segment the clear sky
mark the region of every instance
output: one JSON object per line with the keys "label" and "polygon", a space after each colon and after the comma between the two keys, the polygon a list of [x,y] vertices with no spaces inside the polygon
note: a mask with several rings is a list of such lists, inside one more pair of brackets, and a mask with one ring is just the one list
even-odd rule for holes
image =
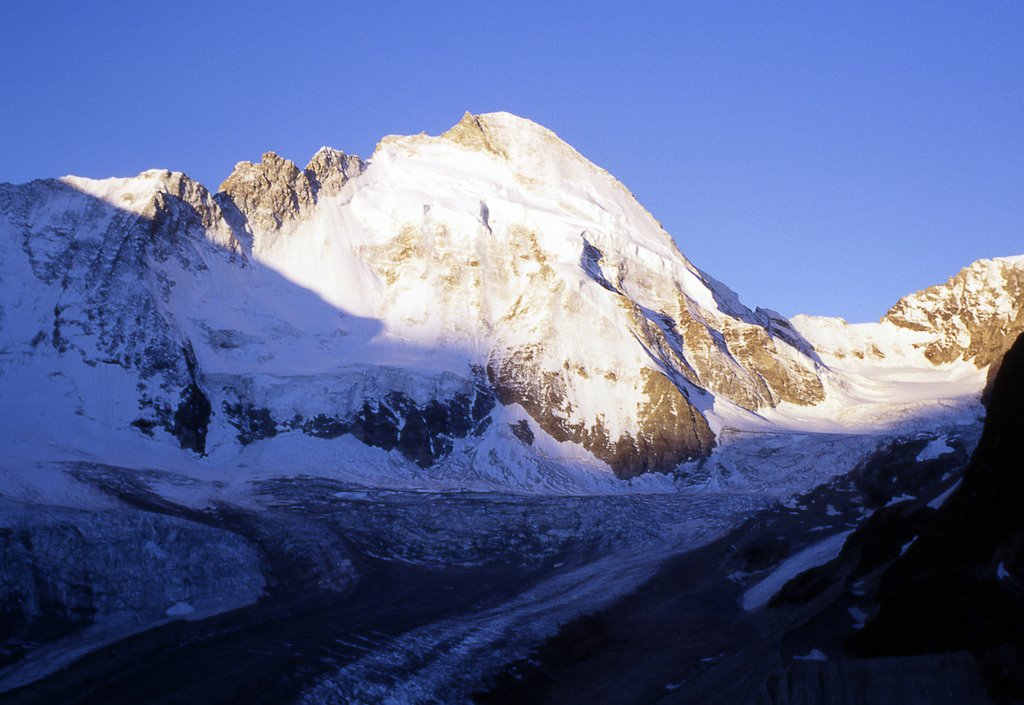
{"label": "clear sky", "polygon": [[739,292],[744,301],[784,312],[841,315],[852,321],[877,319],[900,295],[944,280],[975,258],[1024,253],[1024,2],[586,2],[258,2],[34,2],[0,2],[0,182],[73,173],[93,177],[130,175],[153,166],[181,170],[214,189],[236,163],[271,149],[302,164],[323,144],[365,156],[385,134],[440,133],[464,113],[507,110],[543,124],[623,181],[668,229],[690,260]]}

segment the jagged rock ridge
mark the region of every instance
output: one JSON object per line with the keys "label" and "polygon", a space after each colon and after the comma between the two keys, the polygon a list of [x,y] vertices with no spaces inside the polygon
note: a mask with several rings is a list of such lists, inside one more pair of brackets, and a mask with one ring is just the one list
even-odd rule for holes
{"label": "jagged rock ridge", "polygon": [[934,286],[903,298],[893,306],[883,319],[908,329],[933,333],[935,337],[925,348],[924,353],[935,365],[960,360],[972,361],[980,368],[998,362],[1024,328],[1024,257],[980,260],[963,269],[944,284]]}

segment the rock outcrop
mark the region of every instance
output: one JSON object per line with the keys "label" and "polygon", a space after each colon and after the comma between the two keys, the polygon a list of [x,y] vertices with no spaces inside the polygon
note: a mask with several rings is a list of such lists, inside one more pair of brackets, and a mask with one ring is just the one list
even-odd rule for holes
{"label": "rock outcrop", "polygon": [[979,369],[999,361],[1018,335],[1024,331],[1024,258],[1005,258],[978,261],[963,269],[944,284],[937,285],[903,298],[893,306],[883,319],[903,328],[934,334],[934,340],[925,346],[924,355],[936,365],[959,360],[973,361]]}
{"label": "rock outcrop", "polygon": [[[626,479],[651,471],[666,471],[686,460],[707,455],[714,445],[714,437],[705,418],[693,406],[679,388],[661,373],[644,367],[640,371],[643,381],[642,392],[635,413],[639,422],[636,430],[613,435],[604,419],[599,417],[592,425],[570,420],[575,416],[569,390],[586,380],[587,373],[583,368],[548,371],[537,370],[529,348],[509,353],[489,368],[489,375],[499,400],[506,405],[517,404],[523,407],[545,432],[560,442],[569,441],[579,444],[609,465],[618,477]],[[605,378],[606,382],[615,384],[616,378]]]}
{"label": "rock outcrop", "polygon": [[247,224],[254,234],[272,234],[301,219],[306,212],[315,205],[319,197],[335,196],[348,180],[361,173],[364,166],[360,159],[330,148],[324,147],[315,154],[305,169],[301,171],[295,163],[269,151],[263,154],[260,163],[239,162],[229,177],[220,184],[219,193],[222,200],[228,199],[244,217]]}

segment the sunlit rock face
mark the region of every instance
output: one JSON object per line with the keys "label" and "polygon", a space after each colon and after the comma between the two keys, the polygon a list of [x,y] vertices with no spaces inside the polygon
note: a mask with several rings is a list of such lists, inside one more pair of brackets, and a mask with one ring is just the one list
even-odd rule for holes
{"label": "sunlit rock face", "polygon": [[306,211],[313,207],[319,198],[336,195],[348,180],[362,171],[363,163],[359,158],[325,147],[316,153],[304,170],[300,170],[294,163],[271,152],[264,153],[259,163],[239,162],[232,173],[220,186],[220,200],[233,206],[240,213],[251,232],[267,236],[302,218]]}
{"label": "sunlit rock face", "polygon": [[944,284],[933,286],[903,298],[893,306],[883,319],[910,330],[927,332],[933,336],[923,352],[936,365],[960,360],[972,361],[980,368],[998,362],[1024,328],[1024,257],[978,260],[959,272]]}

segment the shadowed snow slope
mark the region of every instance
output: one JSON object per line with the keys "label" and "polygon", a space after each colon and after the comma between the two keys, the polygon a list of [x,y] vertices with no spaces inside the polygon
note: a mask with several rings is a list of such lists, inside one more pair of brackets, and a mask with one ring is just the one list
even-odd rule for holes
{"label": "shadowed snow slope", "polygon": [[[273,153],[238,165],[215,196],[180,172],[147,171],[134,178],[97,181],[73,177],[0,187],[0,413],[8,462],[89,459],[201,472],[329,472],[364,484],[579,492],[614,489],[618,479],[670,470],[711,453],[724,429],[874,431],[962,397],[955,409],[972,409],[998,336],[987,333],[995,318],[970,317],[944,293],[907,298],[870,330],[825,319],[801,319],[795,327],[776,313],[744,307],[733,292],[694,266],[625,187],[542,126],[505,113],[468,115],[442,136],[386,137],[368,161],[324,147],[304,170]],[[1018,276],[971,278],[999,316],[1017,319]]]}

